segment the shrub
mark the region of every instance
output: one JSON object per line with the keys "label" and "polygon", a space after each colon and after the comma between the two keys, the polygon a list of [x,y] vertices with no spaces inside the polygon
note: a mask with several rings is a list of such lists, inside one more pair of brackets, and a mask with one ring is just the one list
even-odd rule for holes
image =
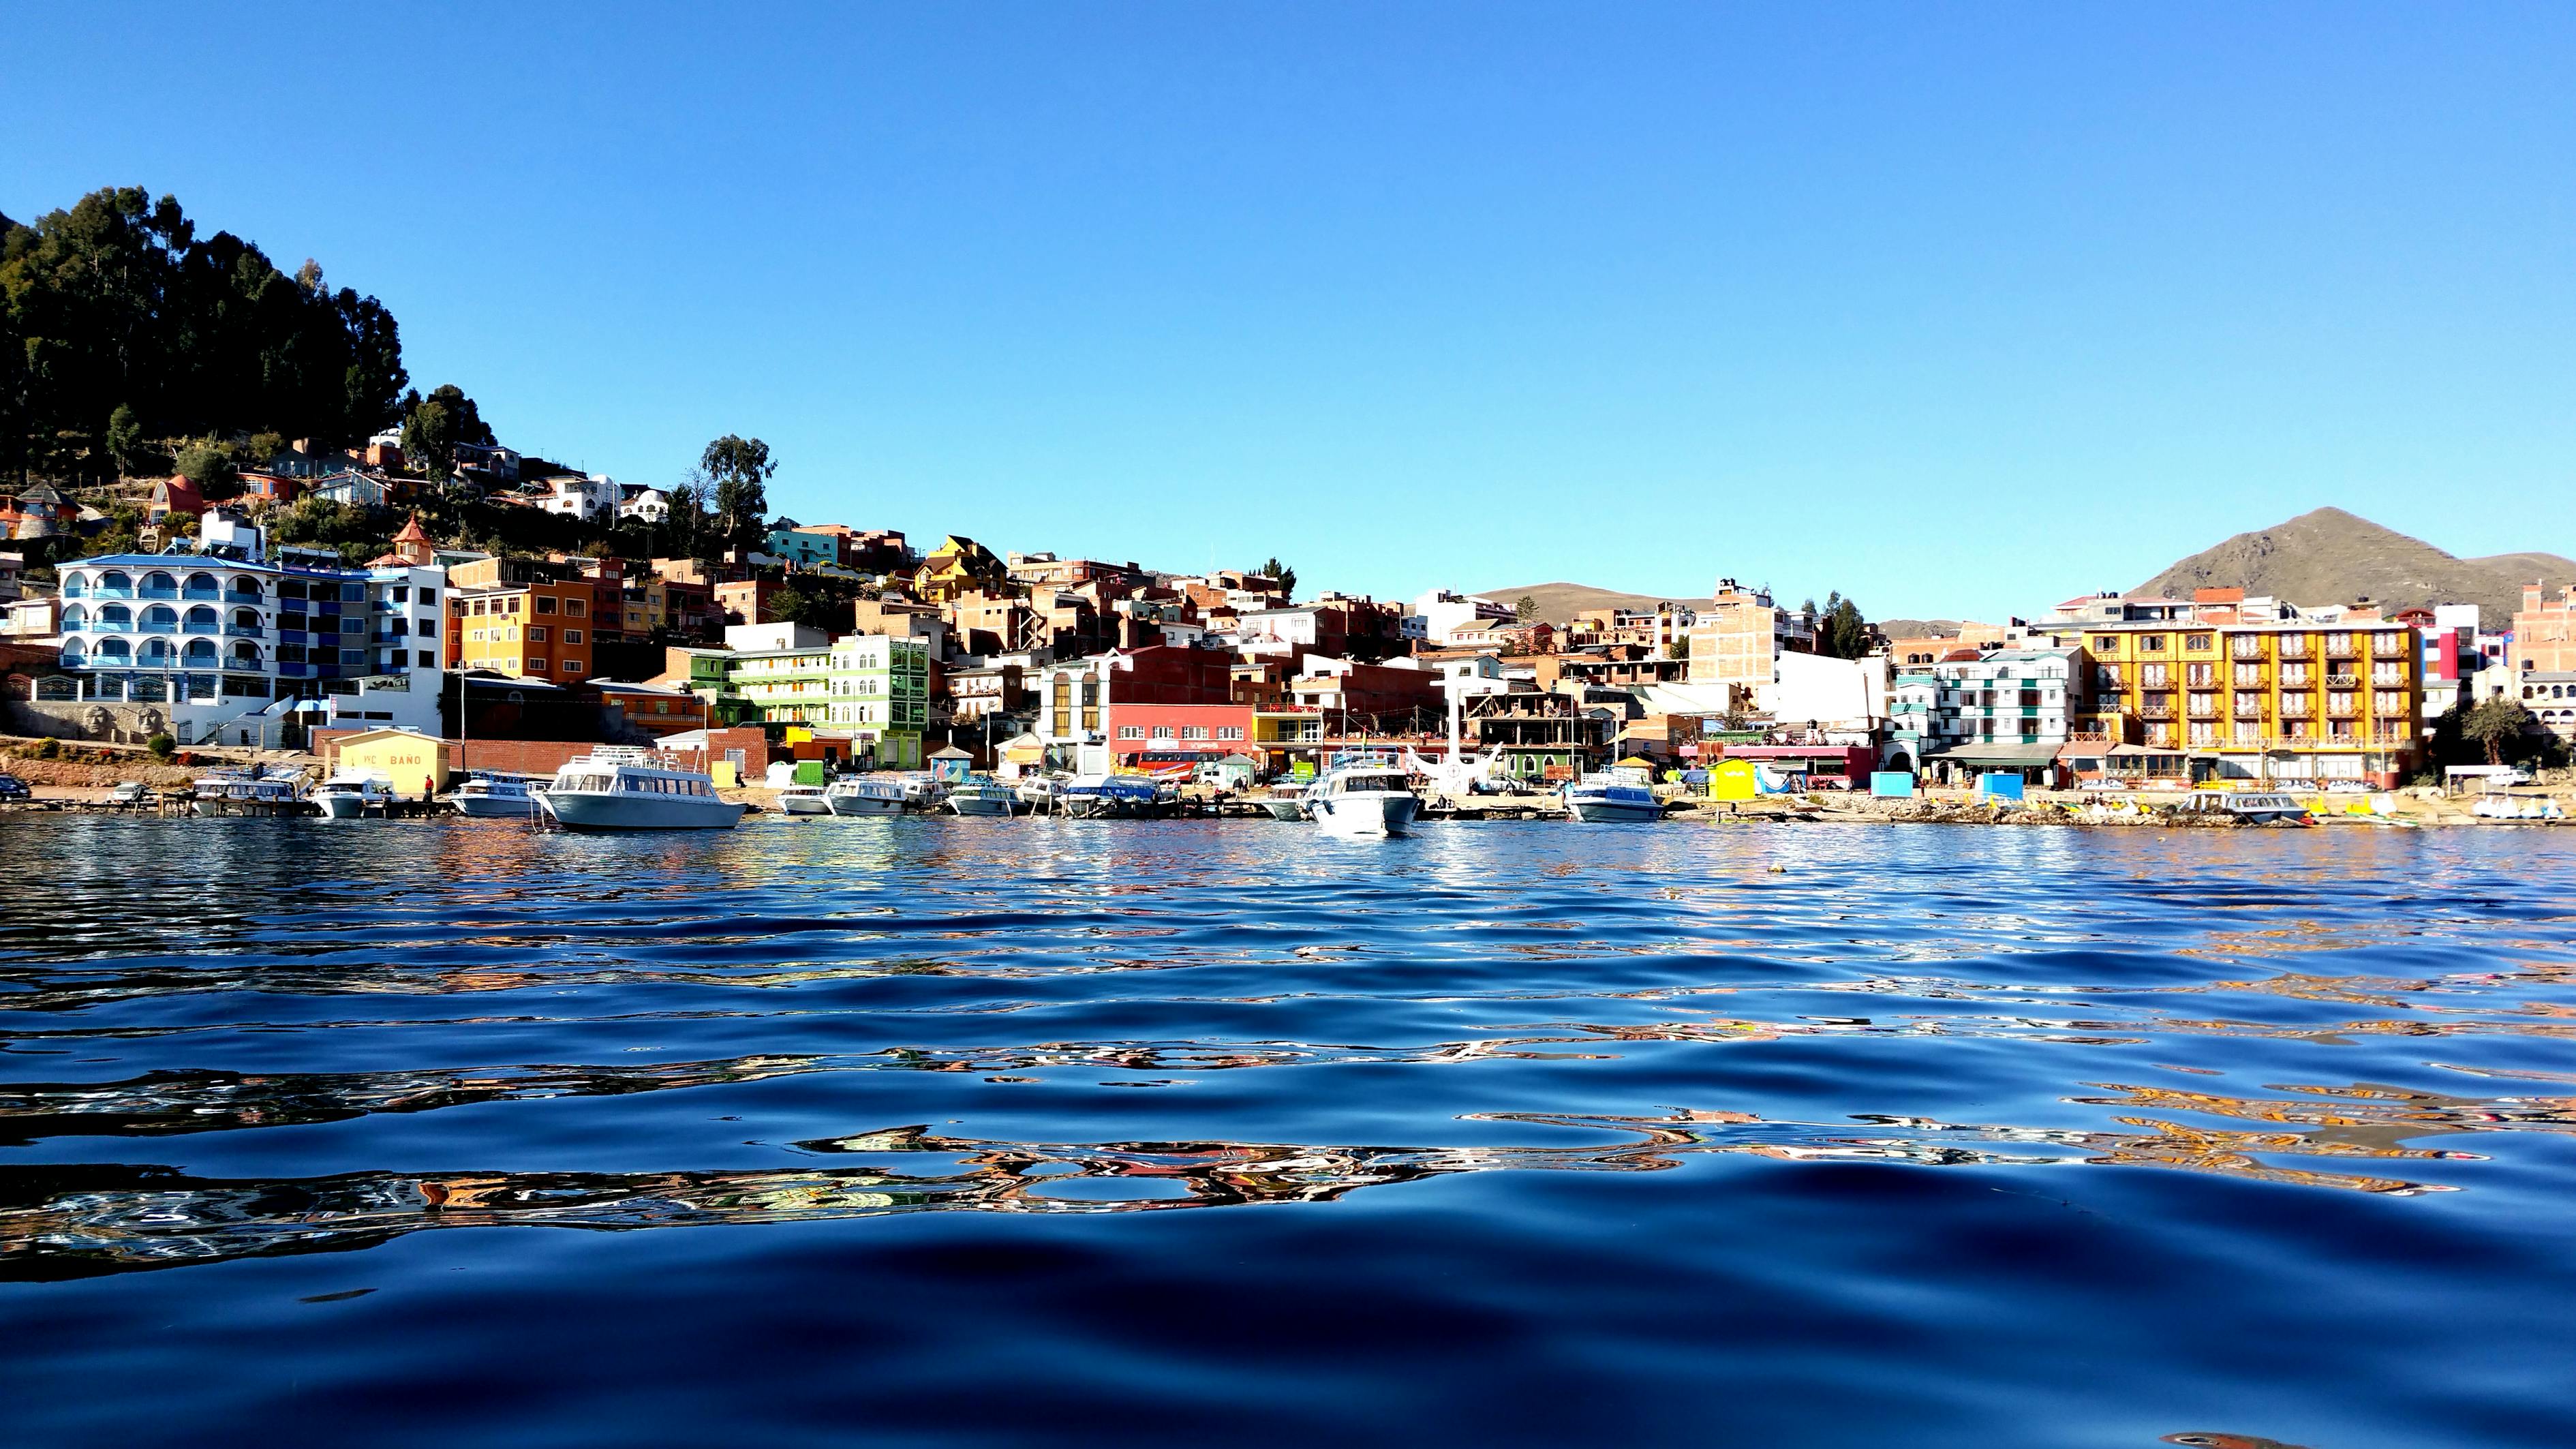
{"label": "shrub", "polygon": [[152,736],[145,747],[156,760],[167,762],[176,751],[176,742],[173,736],[165,732]]}
{"label": "shrub", "polygon": [[48,760],[59,758],[62,752],[62,746],[59,738],[47,737],[36,748],[35,757]]}

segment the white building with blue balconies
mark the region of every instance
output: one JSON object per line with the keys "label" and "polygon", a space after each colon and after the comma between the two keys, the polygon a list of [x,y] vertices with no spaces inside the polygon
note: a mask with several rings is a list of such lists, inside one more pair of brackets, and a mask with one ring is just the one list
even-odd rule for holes
{"label": "white building with blue balconies", "polygon": [[172,734],[181,744],[293,745],[311,728],[403,727],[437,735],[443,675],[443,570],[385,560],[366,568],[341,567],[326,550],[282,549],[272,558],[261,529],[219,511],[209,511],[188,551],[92,557],[61,565],[62,674],[39,682],[36,703],[50,716],[68,718],[90,736]]}

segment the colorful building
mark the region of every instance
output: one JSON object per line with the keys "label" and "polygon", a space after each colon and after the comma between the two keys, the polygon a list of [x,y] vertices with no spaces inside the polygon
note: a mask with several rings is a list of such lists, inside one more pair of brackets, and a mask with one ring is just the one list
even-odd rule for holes
{"label": "colorful building", "polygon": [[526,581],[457,589],[450,594],[447,657],[450,668],[487,671],[560,683],[581,683],[593,673],[592,613],[597,592],[591,579],[532,578]]}
{"label": "colorful building", "polygon": [[830,655],[832,697],[829,721],[836,731],[846,731],[855,743],[867,746],[880,767],[910,769],[923,764],[923,733],[928,721],[930,654],[924,642],[916,638],[881,635],[846,635],[834,641]]}
{"label": "colorful building", "polygon": [[2092,703],[2087,725],[2108,739],[2188,751],[2206,775],[2263,780],[2350,780],[2388,789],[2404,781],[2421,758],[2421,667],[2417,632],[2388,619],[2349,618],[2330,623],[2313,621],[2094,623],[2080,637],[2093,662]]}

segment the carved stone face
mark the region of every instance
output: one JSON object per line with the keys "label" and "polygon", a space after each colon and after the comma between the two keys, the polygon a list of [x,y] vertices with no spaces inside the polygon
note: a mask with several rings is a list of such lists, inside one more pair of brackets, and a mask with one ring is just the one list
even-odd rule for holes
{"label": "carved stone face", "polygon": [[136,731],[149,737],[164,732],[166,725],[166,718],[158,708],[145,708],[136,715]]}
{"label": "carved stone face", "polygon": [[87,733],[93,736],[105,736],[112,732],[115,722],[113,714],[103,706],[94,705],[82,716]]}

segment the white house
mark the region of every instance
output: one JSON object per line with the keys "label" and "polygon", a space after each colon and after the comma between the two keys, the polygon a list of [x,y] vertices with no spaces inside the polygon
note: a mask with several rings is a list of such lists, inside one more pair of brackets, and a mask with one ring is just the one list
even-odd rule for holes
{"label": "white house", "polygon": [[623,497],[617,509],[620,518],[641,520],[648,523],[659,524],[667,521],[670,514],[671,498],[666,491],[648,486],[628,485],[621,490]]}

